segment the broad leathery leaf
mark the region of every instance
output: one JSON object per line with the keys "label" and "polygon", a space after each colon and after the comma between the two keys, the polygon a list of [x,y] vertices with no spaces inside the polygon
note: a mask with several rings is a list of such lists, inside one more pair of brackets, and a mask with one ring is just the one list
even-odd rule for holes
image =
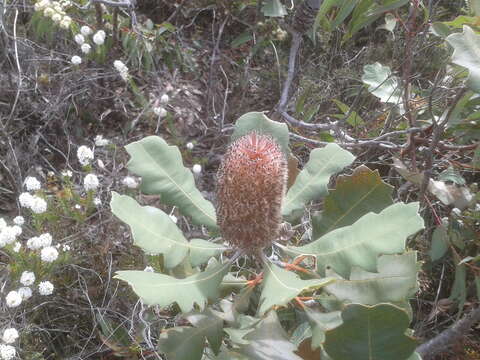
{"label": "broad leathery leaf", "polygon": [[311,325],[312,329],[312,348],[315,349],[319,348],[325,341],[325,332],[335,328],[342,324],[341,311],[335,311],[327,313],[322,313],[311,309],[305,306],[305,313]]}
{"label": "broad leathery leaf", "polygon": [[111,210],[118,218],[130,226],[134,241],[134,245],[141,247],[148,255],[156,255],[160,254],[164,255],[165,265],[168,268],[172,268],[178,265],[187,256],[189,243],[175,224],[167,214],[157,208],[149,206],[141,206],[131,197],[112,192],[112,198],[110,204]]}
{"label": "broad leathery leaf", "polygon": [[262,7],[262,11],[264,15],[264,16],[271,17],[282,17],[288,14],[284,6],[280,1],[281,0],[266,0],[263,5]]}
{"label": "broad leathery leaf", "polygon": [[175,327],[162,332],[158,340],[158,348],[161,353],[165,354],[168,360],[201,360],[203,356],[205,341],[205,336],[201,329],[181,326],[182,327]]}
{"label": "broad leathery leaf", "polygon": [[215,315],[211,310],[208,309],[201,313],[196,312],[188,314],[184,317],[195,327],[195,329],[199,332],[205,337],[206,337],[209,343],[211,348],[215,354],[218,354],[222,343],[223,333],[223,319]]}
{"label": "broad leathery leaf", "polygon": [[452,62],[456,64],[464,67],[469,70],[469,80],[468,85],[475,92],[480,93],[480,35],[477,35],[469,26],[463,25],[463,33],[455,33],[448,36],[446,40],[454,49],[452,57]]}
{"label": "broad leathery leaf", "polygon": [[284,306],[303,291],[319,288],[325,286],[334,280],[329,278],[308,280],[303,280],[296,274],[281,268],[271,263],[265,262],[264,271],[264,278],[262,282],[263,287],[260,299],[260,306],[258,310],[259,315],[263,315],[267,311],[274,305]]}
{"label": "broad leathery leaf", "polygon": [[392,195],[393,187],[383,182],[377,171],[372,171],[368,167],[361,165],[355,169],[351,176],[339,176],[336,183],[335,189],[330,191],[324,201],[323,211],[315,214],[312,218],[312,238],[316,239],[325,234],[337,228],[350,225],[366,214],[370,212],[378,213],[387,207],[393,204]]}
{"label": "broad leathery leaf", "polygon": [[432,236],[432,240],[431,247],[428,253],[432,261],[438,260],[444,256],[447,251],[449,246],[448,235],[447,229],[442,225],[438,225],[434,230]]}
{"label": "broad leathery leaf", "polygon": [[217,300],[219,293],[219,285],[231,266],[229,263],[223,264],[219,264],[214,259],[205,271],[196,274],[183,279],[177,279],[167,275],[142,271],[117,271],[115,278],[128,282],[136,294],[148,305],[158,305],[162,307],[169,305],[176,302],[180,308],[182,312],[187,312],[192,310],[195,303],[203,310],[208,300]]}
{"label": "broad leathery leaf", "polygon": [[406,311],[389,304],[380,304],[372,307],[356,304],[346,305],[346,307],[342,312],[343,324],[332,330],[327,331],[325,341],[324,347],[329,356],[336,360],[367,360],[376,359],[405,360],[413,354],[416,346],[416,342],[405,334],[410,321]]}
{"label": "broad leathery leaf", "polygon": [[207,241],[202,239],[191,239],[188,244],[189,244],[189,251],[190,263],[194,268],[205,263],[211,258],[217,256],[227,249],[226,247],[213,243]]}
{"label": "broad leathery leaf", "polygon": [[250,112],[241,116],[236,122],[234,131],[231,137],[232,142],[243,136],[248,134],[254,131],[266,135],[270,135],[279,145],[287,158],[290,153],[289,148],[289,135],[288,126],[284,123],[277,122],[270,119],[261,112]]}
{"label": "broad leathery leaf", "polygon": [[361,80],[368,86],[368,91],[385,103],[399,104],[402,100],[402,89],[400,85],[400,81],[396,76],[392,76],[390,68],[388,66],[384,66],[377,62],[376,63],[364,66],[364,73]]}
{"label": "broad leathery leaf", "polygon": [[190,253],[190,261],[193,266],[197,266],[206,262],[212,257],[217,255],[228,248],[199,239],[195,239],[187,241],[180,230],[167,214],[157,208],[149,206],[141,206],[131,197],[112,192],[112,198],[110,204],[112,212],[121,220],[130,226],[134,240],[134,244],[140,247],[149,255],[156,255],[160,254],[164,255],[164,260],[166,268],[170,269],[180,264],[187,254]]}
{"label": "broad leathery leaf", "polygon": [[407,237],[414,234],[424,227],[423,219],[418,214],[419,203],[396,203],[384,209],[378,214],[368,213],[350,226],[339,228],[330,232],[309,244],[301,247],[287,247],[286,251],[292,254],[301,255],[312,255],[316,257],[318,270],[322,271],[324,267],[329,266],[338,274],[344,278],[348,278],[352,266],[358,266],[368,271],[373,272],[377,271],[377,257],[381,254],[392,254],[404,252]]}
{"label": "broad leathery leaf", "polygon": [[293,213],[304,208],[309,201],[317,199],[323,196],[327,193],[327,187],[330,177],[352,163],[355,157],[349,152],[343,149],[339,146],[335,144],[328,144],[327,147],[315,149],[310,153],[310,158],[303,169],[297,177],[296,181],[288,191],[284,199],[282,206],[282,212],[283,216],[289,216]]}
{"label": "broad leathery leaf", "polygon": [[413,296],[417,289],[417,272],[418,268],[416,252],[412,251],[399,255],[383,255],[378,258],[378,272],[369,272],[357,267],[353,268],[349,280],[339,279],[325,287],[326,291],[333,295],[343,302],[358,303],[368,305],[373,305],[385,302],[401,303],[406,301]]}
{"label": "broad leathery leaf", "polygon": [[264,319],[257,324],[255,330],[247,334],[244,339],[250,342],[240,347],[239,352],[247,356],[251,360],[303,360],[294,353],[297,348],[294,344],[289,341],[287,335],[281,325],[275,311],[270,311]]}
{"label": "broad leathery leaf", "polygon": [[184,167],[179,149],[175,146],[170,146],[161,138],[157,136],[150,136],[141,140],[127,145],[126,149],[131,158],[127,165],[128,169],[137,175],[142,177],[141,189],[144,193],[161,195],[161,201],[167,204],[177,206],[182,214],[189,216],[196,225],[205,225],[212,229],[217,229],[215,210],[213,206],[209,201],[205,199],[195,185],[193,174],[189,169]]}

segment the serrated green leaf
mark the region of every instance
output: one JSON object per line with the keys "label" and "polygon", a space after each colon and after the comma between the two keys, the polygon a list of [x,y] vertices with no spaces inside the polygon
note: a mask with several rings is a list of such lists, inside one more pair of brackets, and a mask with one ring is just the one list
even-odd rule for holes
{"label": "serrated green leaf", "polygon": [[406,238],[423,228],[423,220],[418,213],[418,203],[396,203],[382,210],[379,214],[369,213],[365,215],[357,221],[353,225],[337,229],[328,233],[311,243],[301,247],[288,247],[287,252],[298,255],[312,255],[316,257],[318,266],[321,271],[323,267],[329,266],[344,278],[348,278],[352,266],[358,266],[368,271],[373,272],[377,271],[377,257],[381,254],[392,254],[404,252]]}
{"label": "serrated green leaf", "polygon": [[350,225],[366,214],[370,212],[378,213],[393,203],[391,196],[393,187],[383,182],[377,171],[371,171],[368,167],[361,165],[355,169],[351,176],[339,176],[334,190],[330,190],[324,201],[324,210],[315,214],[312,218],[312,239],[316,239],[337,228]]}
{"label": "serrated green leaf", "polygon": [[249,343],[240,347],[239,352],[247,356],[251,360],[303,360],[294,353],[297,348],[294,344],[289,341],[287,335],[281,325],[275,311],[270,311],[265,318],[256,325],[255,330],[247,334],[244,339]]}
{"label": "serrated green leaf", "polygon": [[366,65],[364,67],[364,73],[361,80],[368,86],[368,91],[385,103],[389,103],[398,104],[402,102],[402,90],[399,79],[395,76],[392,76],[390,68],[377,62],[377,63]]}
{"label": "serrated green leaf", "polygon": [[469,87],[478,94],[480,90],[480,35],[477,35],[469,26],[463,25],[463,33],[455,33],[448,36],[446,40],[454,49],[452,57],[452,62],[456,64],[464,67],[469,70]]}
{"label": "serrated green leaf", "polygon": [[316,349],[324,343],[325,339],[325,332],[335,328],[342,324],[341,311],[335,311],[327,313],[323,313],[310,309],[306,306],[305,313],[310,322],[312,329],[312,348]]}
{"label": "serrated green leaf", "polygon": [[271,17],[282,17],[288,14],[284,6],[280,1],[281,0],[266,0],[263,5],[262,10],[264,16]]}
{"label": "serrated green leaf", "polygon": [[167,275],[142,271],[117,271],[115,278],[128,282],[136,294],[148,305],[158,305],[162,307],[169,305],[176,302],[183,312],[187,312],[192,310],[194,304],[198,304],[201,309],[204,308],[208,300],[217,300],[219,293],[219,286],[223,278],[230,268],[230,263],[223,264],[219,264],[213,261],[204,272],[201,272],[183,279],[177,279]]}
{"label": "serrated green leaf", "polygon": [[262,292],[260,298],[260,306],[258,310],[258,314],[262,315],[274,305],[284,306],[300,293],[307,290],[319,288],[325,286],[333,281],[333,279],[326,278],[322,279],[304,280],[294,273],[283,269],[275,265],[265,262],[264,271],[264,278],[262,282]]}
{"label": "serrated green leaf", "polygon": [[413,296],[417,289],[417,257],[416,252],[411,251],[401,255],[383,255],[378,258],[378,272],[367,272],[360,268],[353,268],[349,280],[339,279],[325,287],[326,291],[333,295],[343,302],[358,303],[368,305],[373,305],[385,302],[401,303]]}
{"label": "serrated green leaf", "polygon": [[289,134],[288,127],[285,123],[281,123],[271,120],[261,112],[250,112],[241,116],[236,122],[234,131],[231,137],[232,142],[241,137],[255,131],[261,134],[269,135],[273,137],[287,157],[290,152],[289,149]]}
{"label": "serrated green leaf", "polygon": [[416,344],[413,339],[405,335],[410,319],[405,311],[389,304],[380,304],[372,307],[355,304],[345,306],[347,307],[342,312],[343,324],[336,328],[326,332],[325,344],[324,347],[329,356],[336,360],[366,360],[377,359],[402,360],[406,359],[413,354]]}
{"label": "serrated green leaf", "polygon": [[201,360],[203,356],[205,341],[204,333],[199,329],[192,327],[186,327],[182,326],[180,327],[175,327],[162,332],[158,340],[158,348],[160,352],[166,355],[168,360]]}
{"label": "serrated green leaf", "polygon": [[291,186],[286,195],[283,202],[282,211],[283,216],[289,216],[296,211],[302,210],[307,203],[312,200],[317,199],[323,196],[327,193],[327,187],[330,177],[352,163],[355,157],[349,152],[334,144],[328,144],[326,147],[313,150],[310,154],[310,158],[303,169],[297,177],[295,183]]}
{"label": "serrated green leaf", "polygon": [[172,268],[180,264],[185,257],[190,252],[192,266],[197,266],[204,263],[213,256],[215,256],[227,248],[199,239],[194,239],[190,242],[186,240],[182,233],[168,215],[161,210],[150,206],[141,206],[131,197],[112,192],[112,198],[110,204],[112,212],[121,220],[130,226],[134,241],[134,245],[141,247],[148,255],[156,255],[163,254],[166,268]]}
{"label": "serrated green leaf", "polygon": [[211,311],[208,309],[202,313],[195,313],[187,314],[185,317],[189,322],[193,324],[196,330],[206,337],[209,343],[211,348],[215,354],[218,354],[222,343],[223,333],[223,319],[218,317]]}
{"label": "serrated green leaf", "polygon": [[142,177],[141,190],[148,194],[161,194],[161,202],[176,206],[183,214],[191,217],[193,222],[198,225],[205,225],[212,229],[217,229],[216,221],[215,210],[212,204],[208,200],[204,199],[200,191],[196,188],[194,178],[192,172],[188,169],[184,167],[179,149],[175,146],[170,146],[161,138],[157,136],[150,136],[141,140],[127,145],[126,149],[131,158],[127,165],[130,171]]}
{"label": "serrated green leaf", "polygon": [[438,225],[435,229],[432,235],[432,240],[431,247],[428,253],[432,261],[438,260],[444,256],[448,249],[449,244],[448,239],[448,233],[446,229],[443,225]]}

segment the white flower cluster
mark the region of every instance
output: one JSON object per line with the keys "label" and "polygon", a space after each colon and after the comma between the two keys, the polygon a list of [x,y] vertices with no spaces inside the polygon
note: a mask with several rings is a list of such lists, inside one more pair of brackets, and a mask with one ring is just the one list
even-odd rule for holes
{"label": "white flower cluster", "polygon": [[165,105],[168,104],[169,100],[170,100],[168,95],[165,93],[156,101],[156,105],[154,106],[153,111],[159,118],[163,118],[167,116],[167,112],[165,108],[161,105]]}
{"label": "white flower cluster", "polygon": [[41,186],[41,185],[37,178],[35,177],[29,176],[25,179],[24,183],[25,187],[26,187],[27,191],[35,191],[40,190]]}
{"label": "white flower cluster", "polygon": [[96,136],[94,140],[95,144],[95,146],[99,147],[103,147],[108,145],[110,142],[109,140],[103,137],[104,136],[100,134]]}
{"label": "white flower cluster", "polygon": [[29,209],[36,214],[40,214],[45,212],[47,209],[47,203],[44,199],[40,197],[35,195],[31,195],[30,193],[26,192],[22,193],[21,193],[19,197],[19,201],[21,206]]}
{"label": "white flower cluster", "polygon": [[84,189],[87,191],[95,190],[97,189],[99,185],[99,181],[97,176],[93,174],[87,174],[84,179]]}
{"label": "white flower cluster", "polygon": [[14,359],[16,355],[16,351],[14,347],[10,345],[0,344],[0,358],[3,360],[7,360]]}
{"label": "white flower cluster", "polygon": [[16,340],[19,336],[18,331],[14,328],[8,328],[4,330],[2,337],[2,339],[5,343],[10,344],[16,341]]}
{"label": "white flower cluster", "polygon": [[85,166],[90,164],[94,158],[94,154],[92,150],[88,147],[84,145],[83,145],[78,148],[77,153],[77,157],[79,161],[82,166]]}
{"label": "white flower cluster", "polygon": [[8,226],[4,219],[0,217],[0,248],[13,243],[15,242],[17,237],[22,233],[22,228],[18,225]]}
{"label": "white flower cluster", "polygon": [[43,16],[50,18],[54,23],[58,24],[61,28],[65,29],[69,29],[72,21],[71,17],[66,15],[65,8],[71,6],[71,1],[69,0],[52,1],[48,0],[39,0],[34,4],[35,11],[43,12]]}
{"label": "white flower cluster", "polygon": [[138,183],[135,178],[130,176],[126,176],[122,181],[122,184],[127,187],[133,189],[138,187]]}
{"label": "white flower cluster", "polygon": [[100,46],[104,44],[106,36],[106,35],[105,31],[101,30],[98,30],[93,36],[93,41],[95,44]]}
{"label": "white flower cluster", "polygon": [[119,73],[123,80],[126,81],[129,79],[129,75],[128,71],[129,71],[128,67],[121,61],[119,60],[115,60],[113,64],[115,68]]}
{"label": "white flower cluster", "polygon": [[47,281],[43,281],[39,283],[38,287],[40,295],[46,296],[52,294],[54,289],[54,285],[51,282]]}
{"label": "white flower cluster", "polygon": [[[86,55],[90,53],[92,46],[88,43],[88,38],[94,31],[88,26],[85,25],[80,28],[80,32],[74,36],[74,41],[79,45],[82,52]],[[102,45],[105,40],[106,34],[103,30],[99,30],[93,37],[93,42],[98,45]],[[71,59],[72,64],[76,65],[80,65],[82,63],[82,59],[79,55],[74,55]]]}
{"label": "white flower cluster", "polygon": [[202,169],[201,165],[199,164],[194,164],[192,168],[193,173],[197,175],[201,173]]}
{"label": "white flower cluster", "polygon": [[48,247],[50,247],[52,243],[52,236],[48,233],[44,233],[39,236],[30,238],[27,242],[27,247],[31,250],[35,250],[42,249]]}

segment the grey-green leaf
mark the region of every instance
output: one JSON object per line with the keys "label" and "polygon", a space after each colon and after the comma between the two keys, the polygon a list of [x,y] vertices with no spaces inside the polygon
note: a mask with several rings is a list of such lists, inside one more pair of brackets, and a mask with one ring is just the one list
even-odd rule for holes
{"label": "grey-green leaf", "polygon": [[409,299],[417,291],[417,259],[416,252],[412,251],[399,255],[383,255],[378,258],[378,272],[367,272],[360,268],[353,268],[349,280],[339,279],[326,287],[325,289],[340,300],[345,302],[358,303],[369,305],[373,305],[384,302],[402,303]]}
{"label": "grey-green leaf", "polygon": [[438,225],[435,229],[432,235],[432,240],[431,247],[428,253],[432,260],[433,261],[438,260],[444,256],[447,251],[449,246],[448,235],[446,228],[442,225]]}
{"label": "grey-green leaf", "polygon": [[222,343],[223,333],[223,319],[217,316],[209,309],[208,309],[201,313],[196,312],[188,314],[185,317],[189,322],[193,324],[198,331],[202,333],[202,335],[206,337],[209,343],[211,348],[215,354],[218,354]]}
{"label": "grey-green leaf", "polygon": [[162,138],[155,136],[150,136],[138,141],[130,144],[126,146],[127,152],[130,154],[131,158],[127,165],[130,171],[142,177],[141,190],[148,194],[157,194],[161,195],[161,201],[167,204],[177,206],[183,214],[191,217],[193,222],[198,225],[205,225],[213,229],[217,229],[215,210],[212,204],[202,196],[200,192],[196,187],[192,172],[188,169],[184,167],[179,149],[175,146],[169,146]]}
{"label": "grey-green leaf", "polygon": [[300,293],[307,290],[316,289],[325,286],[335,280],[334,279],[326,278],[321,279],[305,280],[300,279],[300,277],[294,273],[281,268],[266,261],[264,269],[264,278],[262,284],[263,286],[260,298],[260,306],[258,312],[261,316],[274,305],[284,306]]}
{"label": "grey-green leaf", "polygon": [[341,311],[335,311],[327,313],[323,313],[310,309],[306,306],[305,313],[310,322],[312,329],[312,348],[316,349],[324,343],[325,339],[325,332],[335,328],[342,324]]}
{"label": "grey-green leaf", "polygon": [[231,137],[232,142],[241,137],[255,131],[261,134],[269,135],[274,138],[286,156],[290,153],[289,148],[289,135],[288,126],[284,123],[277,122],[270,119],[261,112],[250,112],[241,116],[236,122],[234,131]]}
{"label": "grey-green leaf", "polygon": [[284,6],[280,1],[281,0],[266,0],[262,8],[262,13],[263,11],[264,16],[271,17],[281,17],[286,16],[287,12]]}
{"label": "grey-green leaf", "polygon": [[180,264],[187,254],[189,244],[182,233],[168,215],[159,209],[149,206],[141,206],[131,197],[112,192],[112,197],[110,205],[113,213],[121,220],[130,226],[134,240],[134,244],[142,248],[147,254],[152,255],[163,254],[166,268],[172,268]]}
{"label": "grey-green leaf", "polygon": [[463,33],[455,33],[448,36],[445,40],[454,48],[454,52],[452,56],[452,62],[456,64],[464,67],[469,70],[469,85],[472,90],[478,93],[480,92],[480,35],[477,35],[469,26],[465,25],[463,27]]}
{"label": "grey-green leaf", "polygon": [[352,224],[364,215],[370,212],[378,213],[393,203],[391,195],[393,187],[383,182],[378,172],[370,170],[367,166],[361,165],[355,169],[352,175],[348,176],[339,176],[334,190],[331,190],[325,199],[322,213],[316,213],[312,218],[312,238],[316,239],[334,229]]}
{"label": "grey-green leaf", "polygon": [[405,248],[406,238],[423,228],[423,220],[418,213],[418,203],[396,203],[386,208],[378,214],[370,213],[364,216],[350,226],[339,228],[302,247],[288,247],[287,251],[292,254],[301,255],[312,255],[316,257],[319,270],[323,267],[329,266],[344,278],[348,278],[352,266],[358,266],[368,271],[373,272],[377,271],[377,257],[381,254],[393,254],[403,252]]}
{"label": "grey-green leaf", "polygon": [[265,319],[258,323],[254,331],[247,334],[244,339],[250,342],[242,346],[239,351],[241,353],[248,356],[249,360],[303,360],[293,352],[298,348],[294,344],[289,341],[287,336],[280,323],[277,315],[275,311],[270,311],[267,315]]}
{"label": "grey-green leaf", "polygon": [[201,265],[207,262],[211,258],[217,256],[229,248],[225,247],[202,239],[192,239],[189,241],[190,259],[190,264],[194,267]]}
{"label": "grey-green leaf", "polygon": [[377,62],[377,63],[364,66],[364,73],[361,80],[368,86],[368,91],[385,103],[390,103],[397,104],[401,103],[402,95],[402,90],[399,79],[395,76],[392,76],[390,68]]}
{"label": "grey-green leaf", "polygon": [[117,271],[115,278],[128,282],[138,296],[148,305],[158,305],[162,307],[169,305],[176,302],[184,313],[193,310],[194,303],[198,305],[201,309],[204,308],[208,300],[217,300],[219,293],[219,285],[231,266],[229,263],[223,264],[219,264],[213,261],[204,272],[198,273],[183,279],[177,279],[167,275],[142,271]]}
{"label": "grey-green leaf", "polygon": [[295,182],[289,189],[283,202],[282,213],[285,216],[289,216],[293,213],[304,208],[309,201],[317,199],[323,196],[327,193],[327,187],[330,177],[352,163],[354,159],[354,155],[335,144],[329,144],[325,147],[320,149],[315,149],[311,152],[310,157],[304,168],[297,177]]}
{"label": "grey-green leaf", "polygon": [[343,324],[332,330],[327,331],[324,347],[329,356],[336,360],[368,360],[375,359],[404,360],[408,358],[413,354],[416,344],[416,342],[405,334],[410,321],[406,311],[389,304],[380,304],[372,307],[356,304],[350,304],[342,312]]}
{"label": "grey-green leaf", "polygon": [[204,332],[200,329],[192,327],[185,327],[175,327],[162,332],[158,340],[158,347],[159,351],[167,356],[168,360],[201,360],[204,352],[205,340]]}

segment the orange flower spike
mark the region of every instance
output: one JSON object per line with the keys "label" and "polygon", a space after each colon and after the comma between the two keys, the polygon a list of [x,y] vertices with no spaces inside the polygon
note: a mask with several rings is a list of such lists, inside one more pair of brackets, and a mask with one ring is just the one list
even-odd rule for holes
{"label": "orange flower spike", "polygon": [[218,180],[217,193],[218,197],[217,214],[218,222],[223,238],[234,246],[251,254],[271,244],[278,235],[282,220],[281,211],[282,200],[286,191],[287,169],[286,159],[280,147],[272,137],[253,132],[236,140],[229,146],[218,172]]}

